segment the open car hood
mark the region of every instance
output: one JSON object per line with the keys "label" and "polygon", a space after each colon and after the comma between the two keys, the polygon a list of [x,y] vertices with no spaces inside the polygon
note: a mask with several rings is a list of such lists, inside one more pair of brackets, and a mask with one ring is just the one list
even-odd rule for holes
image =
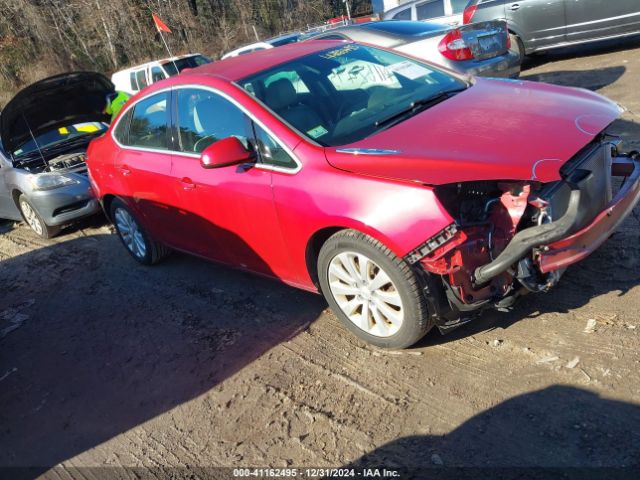
{"label": "open car hood", "polygon": [[106,95],[114,91],[114,85],[103,75],[93,72],[75,72],[53,76],[32,84],[19,92],[0,113],[0,139],[7,153],[13,152],[30,139],[32,133],[35,137],[50,130],[77,123],[94,121],[108,122],[110,117],[103,112],[106,106]]}
{"label": "open car hood", "polygon": [[432,185],[481,180],[534,180],[548,182],[560,179],[559,168],[601,132],[621,114],[622,110],[618,105],[590,91],[531,82],[493,79],[477,79],[471,88],[390,128],[363,140],[345,146],[325,148],[328,163],[337,168],[366,175],[419,182]]}

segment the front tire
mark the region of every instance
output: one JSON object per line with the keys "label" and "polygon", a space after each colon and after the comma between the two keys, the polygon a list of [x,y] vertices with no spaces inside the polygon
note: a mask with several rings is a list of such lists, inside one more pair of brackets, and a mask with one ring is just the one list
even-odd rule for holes
{"label": "front tire", "polygon": [[159,262],[170,253],[170,249],[161,243],[154,241],[141,225],[133,212],[119,198],[112,201],[110,208],[110,217],[112,220],[119,238],[129,253],[135,260],[144,265],[152,265]]}
{"label": "front tire", "polygon": [[408,264],[375,239],[354,230],[343,230],[330,237],[321,248],[318,260],[319,279],[322,291],[330,306],[346,327],[358,337],[378,347],[394,349],[408,348],[422,338],[433,325],[431,321],[420,283]]}
{"label": "front tire", "polygon": [[37,235],[44,239],[49,239],[54,237],[61,231],[61,227],[57,226],[48,226],[34,207],[30,203],[25,195],[21,194],[18,200],[20,211],[25,221]]}

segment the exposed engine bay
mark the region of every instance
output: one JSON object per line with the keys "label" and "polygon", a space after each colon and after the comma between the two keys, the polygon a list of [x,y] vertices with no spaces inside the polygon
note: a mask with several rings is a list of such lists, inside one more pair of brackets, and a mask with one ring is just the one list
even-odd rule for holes
{"label": "exposed engine bay", "polygon": [[48,161],[48,166],[44,171],[48,172],[59,171],[65,171],[81,173],[86,172],[87,168],[85,162],[86,158],[86,154],[83,150],[79,152],[76,152],[60,155]]}
{"label": "exposed engine bay", "polygon": [[26,159],[20,159],[20,161],[15,163],[15,168],[21,168],[33,174],[43,173],[58,172],[63,173],[68,172],[79,173],[83,174],[87,172],[86,159],[86,152],[84,148],[82,149],[75,148],[73,152],[56,155],[52,158],[36,156],[32,156]]}
{"label": "exposed engine bay", "polygon": [[[519,296],[531,292],[547,291],[557,283],[568,265],[588,255],[612,234],[609,228],[614,210],[624,208],[618,200],[631,190],[638,189],[639,170],[636,166],[640,153],[619,154],[620,141],[606,134],[602,134],[560,167],[561,180],[545,184],[535,180],[535,172],[530,181],[487,181],[452,184],[436,187],[437,197],[456,222],[410,253],[405,259],[442,281],[441,298],[432,305],[443,322],[440,330],[451,329],[469,319],[469,313],[488,307],[503,309],[511,307]],[[634,180],[623,184],[619,192],[614,192],[613,176]]]}

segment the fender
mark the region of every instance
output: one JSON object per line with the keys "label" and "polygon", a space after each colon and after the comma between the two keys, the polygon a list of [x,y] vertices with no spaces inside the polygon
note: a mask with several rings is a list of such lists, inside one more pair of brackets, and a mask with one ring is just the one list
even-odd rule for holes
{"label": "fender", "polygon": [[[403,257],[413,249],[441,231],[454,221],[438,200],[432,188],[420,183],[386,179],[356,174],[335,175],[334,168],[327,163],[303,161],[304,167],[295,175],[273,173],[274,198],[283,236],[291,254],[291,272],[308,272],[303,278],[297,277],[297,283],[313,289],[313,281],[307,269],[307,246],[316,233],[327,228],[355,229],[372,237],[381,242],[399,257]],[[319,158],[309,150],[317,148],[307,144],[301,144],[295,151],[302,158]],[[307,190],[316,192],[313,198],[303,192]]]}

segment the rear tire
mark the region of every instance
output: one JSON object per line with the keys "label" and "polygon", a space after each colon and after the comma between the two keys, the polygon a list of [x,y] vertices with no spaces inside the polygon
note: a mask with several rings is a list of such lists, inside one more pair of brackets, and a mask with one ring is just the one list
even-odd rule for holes
{"label": "rear tire", "polygon": [[61,231],[61,227],[57,226],[48,226],[34,207],[30,203],[25,195],[21,194],[19,197],[18,202],[20,211],[25,221],[34,232],[43,239],[49,239],[55,237]]}
{"label": "rear tire", "polygon": [[411,346],[423,337],[433,327],[420,283],[408,264],[375,239],[354,230],[343,230],[330,237],[321,248],[318,260],[318,274],[322,291],[330,306],[348,330],[367,342],[382,348],[399,349]]}
{"label": "rear tire", "polygon": [[519,55],[520,60],[519,62],[521,66],[526,56],[524,44],[519,36],[513,33],[509,33],[511,46],[510,49],[513,52]]}
{"label": "rear tire", "polygon": [[152,265],[158,263],[168,255],[172,251],[163,244],[152,239],[150,235],[146,232],[132,211],[127,207],[125,203],[118,199],[114,199],[111,203],[110,208],[110,217],[115,227],[117,233],[121,241],[130,255],[139,263],[145,265]]}

